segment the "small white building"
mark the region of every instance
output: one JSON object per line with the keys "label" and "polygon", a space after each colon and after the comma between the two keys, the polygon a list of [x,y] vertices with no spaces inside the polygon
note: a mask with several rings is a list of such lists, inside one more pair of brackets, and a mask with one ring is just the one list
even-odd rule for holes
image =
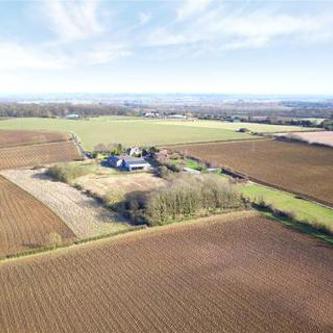
{"label": "small white building", "polygon": [[138,157],[142,155],[142,149],[138,147],[132,147],[128,149],[128,154],[129,156],[133,156]]}

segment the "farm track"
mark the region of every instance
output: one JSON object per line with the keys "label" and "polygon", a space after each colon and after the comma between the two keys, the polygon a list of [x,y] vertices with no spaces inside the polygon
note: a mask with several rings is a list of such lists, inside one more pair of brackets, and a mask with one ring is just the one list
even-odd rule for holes
{"label": "farm track", "polygon": [[262,184],[271,186],[301,195],[310,199],[332,207],[333,205],[333,149],[325,147],[317,147],[299,143],[290,143],[270,140],[248,142],[192,145],[178,146],[174,148],[178,151],[182,151],[185,155],[193,157],[217,166],[228,168],[247,176],[252,180]]}
{"label": "farm track", "polygon": [[0,326],[3,332],[189,332],[331,332],[333,327],[333,249],[318,241],[288,229],[253,212],[245,212],[207,218],[199,222],[152,230],[88,244],[68,250],[62,250],[47,254],[0,263]]}
{"label": "farm track", "polygon": [[41,144],[3,148],[0,149],[0,170],[7,169],[25,167],[29,167],[43,164],[47,164],[57,162],[64,162],[76,160],[81,158],[81,155],[77,146],[73,141],[69,141],[63,142]]}
{"label": "farm track", "polygon": [[47,245],[49,233],[56,233],[60,235],[65,243],[70,242],[75,239],[75,235],[62,221],[58,216],[36,199],[20,188],[4,178],[0,176],[0,257],[14,254]]}
{"label": "farm track", "polygon": [[128,227],[124,220],[114,213],[104,207],[94,199],[89,197],[78,190],[64,183],[52,181],[44,173],[45,169],[37,170],[6,170],[1,172],[1,174],[31,194],[55,212],[67,225],[74,233],[77,237],[81,239],[98,236],[103,234],[117,232]]}

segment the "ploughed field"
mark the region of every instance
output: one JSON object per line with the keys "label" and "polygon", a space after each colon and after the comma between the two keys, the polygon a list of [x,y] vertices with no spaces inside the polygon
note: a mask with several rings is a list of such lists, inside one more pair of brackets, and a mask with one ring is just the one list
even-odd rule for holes
{"label": "ploughed field", "polygon": [[186,145],[175,147],[176,150],[181,151],[188,155],[195,157],[208,162],[215,166],[223,166],[247,175],[251,178],[259,182],[281,188],[285,190],[301,194],[317,201],[333,206],[333,149],[326,147],[319,147],[298,143],[290,143],[271,140],[259,140],[255,141]]}
{"label": "ploughed field", "polygon": [[66,141],[60,142],[42,144],[32,145],[27,145],[5,148],[0,148],[0,169],[6,169],[33,166],[58,162],[65,162],[80,159],[81,155],[77,147],[73,141]]}
{"label": "ploughed field", "polygon": [[58,216],[36,199],[23,190],[6,179],[0,176],[0,257],[8,255],[12,255],[17,253],[31,250],[37,247],[48,245],[50,233],[56,233],[60,235],[65,242],[75,239],[74,234],[62,221]]}
{"label": "ploughed field", "polygon": [[253,212],[239,212],[220,216],[210,217],[197,222],[138,232],[46,254],[0,263],[0,327],[3,332],[190,332],[333,332],[333,249],[316,240],[288,229]]}
{"label": "ploughed field", "polygon": [[70,135],[66,133],[56,132],[37,131],[27,130],[0,130],[0,148],[3,148],[16,146],[37,144],[54,142],[67,141],[70,139]]}
{"label": "ploughed field", "polygon": [[103,207],[94,199],[67,184],[60,182],[56,182],[52,180],[45,175],[45,169],[39,169],[37,170],[5,170],[0,173],[5,177],[35,197],[43,204],[50,208],[61,218],[77,237],[81,239],[93,237],[105,234],[116,233],[128,229],[129,225],[119,216],[110,210]]}

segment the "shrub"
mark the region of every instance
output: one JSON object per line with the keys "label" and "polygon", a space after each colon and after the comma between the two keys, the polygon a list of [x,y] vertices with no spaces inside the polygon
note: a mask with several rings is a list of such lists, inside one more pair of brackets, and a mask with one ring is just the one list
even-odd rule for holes
{"label": "shrub", "polygon": [[126,198],[125,209],[130,218],[136,223],[146,223],[150,225],[161,225],[180,220],[210,213],[216,213],[228,209],[244,207],[243,199],[234,189],[231,185],[227,183],[219,177],[214,175],[206,175],[198,177],[191,175],[178,175],[170,178],[169,186],[157,189],[148,194],[139,194]]}
{"label": "shrub", "polygon": [[93,166],[90,164],[85,164],[65,163],[61,163],[53,166],[47,169],[46,174],[55,180],[67,183],[69,183],[74,180],[74,179],[84,175],[89,174],[92,170]]}
{"label": "shrub", "polygon": [[117,205],[123,201],[124,201],[124,192],[120,190],[113,190],[106,193],[103,198],[103,202],[110,208],[114,209],[118,208],[115,206]]}
{"label": "shrub", "polygon": [[165,179],[169,177],[170,175],[170,171],[166,166],[162,165],[163,166],[159,166],[156,170],[156,175],[161,178]]}

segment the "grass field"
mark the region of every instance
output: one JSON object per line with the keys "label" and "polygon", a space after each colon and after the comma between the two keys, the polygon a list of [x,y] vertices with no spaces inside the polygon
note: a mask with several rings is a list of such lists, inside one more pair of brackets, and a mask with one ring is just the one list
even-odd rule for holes
{"label": "grass field", "polygon": [[0,263],[0,327],[3,332],[115,332],[123,333],[148,332],[192,333],[207,332],[245,332],[252,333],[271,332],[298,333],[331,332],[333,324],[333,281],[333,250],[321,242],[290,230],[273,221],[269,221],[255,213],[247,212],[207,218],[199,221],[138,232],[50,253]]}
{"label": "grass field", "polygon": [[178,146],[174,149],[184,152],[187,155],[193,156],[213,164],[229,168],[247,175],[257,182],[278,187],[284,190],[302,194],[312,198],[316,200],[333,206],[333,149],[326,147],[316,147],[305,144],[288,143],[271,140],[239,142],[227,143],[216,143]]}
{"label": "grass field", "polygon": [[297,126],[292,126],[274,125],[253,123],[239,122],[228,122],[209,120],[165,120],[161,121],[155,121],[159,124],[162,124],[166,126],[175,125],[186,127],[206,128],[230,130],[235,131],[241,128],[246,128],[251,131],[259,133],[289,132],[292,131],[305,131],[314,130],[308,128]]}
{"label": "grass field", "polygon": [[51,233],[56,233],[61,236],[65,243],[75,239],[75,235],[58,216],[36,199],[6,179],[0,176],[0,256],[13,255],[20,252],[27,251],[40,247],[47,246],[49,241],[49,237]]}
{"label": "grass field", "polygon": [[242,194],[252,200],[258,201],[262,198],[266,203],[271,204],[276,208],[285,211],[294,213],[296,218],[301,221],[317,222],[325,226],[333,232],[333,209],[308,201],[297,198],[293,194],[264,186],[259,184],[251,183],[243,185],[242,183],[239,187]]}
{"label": "grass field", "polygon": [[233,130],[220,128],[181,126],[178,124],[172,124],[162,123],[157,121],[131,118],[125,120],[121,118],[109,117],[100,117],[87,120],[44,119],[40,118],[18,118],[0,121],[0,129],[11,129],[34,130],[39,129],[65,131],[71,131],[77,134],[80,138],[85,149],[91,150],[99,143],[107,144],[114,143],[121,143],[125,145],[160,145],[194,142],[201,142],[221,140],[236,140],[253,138],[253,136],[243,133],[238,133]]}

